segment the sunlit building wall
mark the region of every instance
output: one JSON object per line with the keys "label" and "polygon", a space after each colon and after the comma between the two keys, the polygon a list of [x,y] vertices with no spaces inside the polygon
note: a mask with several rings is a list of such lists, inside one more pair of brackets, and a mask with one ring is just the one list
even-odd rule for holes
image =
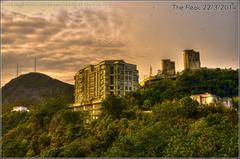
{"label": "sunlit building wall", "polygon": [[101,113],[101,103],[108,95],[113,94],[117,96],[124,96],[128,92],[136,90],[138,86],[138,79],[139,77],[137,67],[136,65],[127,63],[122,60],[107,60],[103,61],[96,65],[90,65],[78,71],[74,77],[75,81],[75,102],[73,106],[74,110],[83,110],[89,112],[89,115],[94,119],[98,118]]}

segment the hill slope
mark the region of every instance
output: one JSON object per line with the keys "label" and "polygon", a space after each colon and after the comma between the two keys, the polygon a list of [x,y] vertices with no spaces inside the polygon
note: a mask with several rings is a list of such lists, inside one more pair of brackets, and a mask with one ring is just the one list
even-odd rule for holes
{"label": "hill slope", "polygon": [[[238,88],[238,70],[213,70],[201,69],[203,70],[186,71],[175,80],[162,80],[155,85],[151,85],[147,88],[130,93],[121,98],[113,96],[108,97],[104,102],[103,107],[103,112],[99,118],[85,125],[86,116],[80,111],[74,111],[67,109],[67,105],[60,99],[55,99],[32,106],[40,109],[33,109],[28,113],[7,113],[3,114],[3,127],[2,150],[3,157],[79,157],[169,157],[173,158],[180,157],[213,157],[217,158],[224,157],[238,157],[238,109],[226,108],[220,104],[205,106],[200,106],[197,102],[188,97],[194,93],[202,93],[207,91],[220,96],[228,96],[233,97],[238,95],[238,91],[233,88]],[[235,108],[238,108],[238,103],[235,102]],[[151,113],[147,113],[143,110],[150,110]]]}
{"label": "hill slope", "polygon": [[14,79],[13,79],[2,88],[2,100],[3,104],[9,104],[18,103],[22,101],[39,101],[53,97],[57,97],[62,96],[67,97],[70,99],[68,100],[73,100],[74,89],[73,85],[68,84],[52,78],[44,74],[38,73],[29,73],[20,76]]}

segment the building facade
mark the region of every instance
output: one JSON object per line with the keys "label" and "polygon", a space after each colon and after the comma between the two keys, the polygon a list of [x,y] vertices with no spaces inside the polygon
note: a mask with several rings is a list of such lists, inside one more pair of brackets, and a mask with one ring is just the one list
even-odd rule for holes
{"label": "building facade", "polygon": [[218,102],[219,101],[219,97],[215,95],[209,93],[205,93],[203,94],[199,94],[191,95],[190,97],[194,100],[195,100],[201,105],[207,105]]}
{"label": "building facade", "polygon": [[191,49],[192,50],[184,50],[183,53],[184,69],[200,69],[201,65],[200,67],[200,53],[195,51]]}
{"label": "building facade", "polygon": [[162,59],[161,63],[161,67],[162,71],[161,73],[165,75],[175,75],[175,62],[170,60],[171,59]]}
{"label": "building facade", "polygon": [[190,98],[192,98],[192,99],[197,101],[200,105],[204,105],[215,104],[215,105],[219,103],[220,103],[224,106],[227,107],[231,107],[232,105],[232,99],[228,97],[224,97],[222,98],[213,94],[209,93],[205,93],[203,94],[199,94],[191,95]]}
{"label": "building facade", "polygon": [[161,73],[163,72],[159,73],[156,75],[149,77],[146,78],[140,82],[141,89],[142,88],[146,87],[145,86],[157,84],[162,80],[165,79],[176,80],[177,76],[178,75],[165,75]]}
{"label": "building facade", "polygon": [[117,96],[124,96],[128,92],[136,90],[138,87],[138,76],[139,78],[137,67],[136,65],[127,63],[122,60],[107,60],[103,61],[96,65],[90,65],[78,71],[74,77],[75,81],[75,102],[72,107],[75,110],[81,110],[89,112],[89,115],[94,119],[98,118],[101,113],[101,103],[108,95],[113,94]]}
{"label": "building facade", "polygon": [[151,71],[152,73],[151,66],[150,68],[150,76],[146,78],[140,82],[140,85],[142,88],[148,85],[153,85],[158,83],[163,79],[171,79],[175,80],[177,78],[175,70],[175,62],[170,60],[171,59],[162,59],[161,62],[161,70],[158,70],[158,73],[156,75],[152,75]]}
{"label": "building facade", "polygon": [[22,106],[18,106],[16,107],[12,107],[14,108],[10,111],[15,112],[29,112],[29,109],[26,107]]}

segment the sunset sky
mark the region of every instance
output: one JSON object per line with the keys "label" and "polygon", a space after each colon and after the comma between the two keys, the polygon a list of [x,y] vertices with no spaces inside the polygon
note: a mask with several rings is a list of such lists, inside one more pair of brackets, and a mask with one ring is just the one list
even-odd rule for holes
{"label": "sunset sky", "polygon": [[[127,62],[136,64],[140,74],[140,80],[149,74],[150,63],[155,74],[160,67],[161,59],[165,58],[169,58],[175,62],[176,70],[179,71],[183,70],[182,50],[187,49],[193,49],[200,52],[201,66],[205,67],[238,68],[238,13],[237,9],[227,10],[196,11],[190,10],[178,10],[173,8],[173,5],[203,5],[208,2],[161,2],[2,2],[2,21],[1,26],[2,32],[1,36],[2,40],[2,85],[16,77],[16,65],[19,64],[21,74],[32,72],[34,64],[34,58],[37,57],[37,71],[44,73],[54,78],[73,84],[73,75],[80,69],[86,65],[91,64],[95,64],[106,59],[123,59]],[[221,2],[221,4],[230,4],[227,2]],[[234,5],[238,6],[235,0]]]}

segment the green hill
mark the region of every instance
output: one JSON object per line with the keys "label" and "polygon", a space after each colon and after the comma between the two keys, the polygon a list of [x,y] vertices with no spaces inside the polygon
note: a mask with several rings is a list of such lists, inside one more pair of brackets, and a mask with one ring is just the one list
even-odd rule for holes
{"label": "green hill", "polygon": [[62,97],[66,98],[67,101],[72,102],[73,100],[74,89],[73,85],[71,85],[50,77],[44,74],[38,73],[29,73],[20,76],[14,79],[13,79],[4,86],[2,88],[2,101],[5,107],[4,108],[4,112],[5,110],[9,110],[12,106],[17,105],[27,105],[25,106],[32,105],[33,103],[37,103],[41,101],[56,97]]}
{"label": "green hill", "polygon": [[[238,157],[238,119],[237,102],[235,102],[235,107],[227,108],[219,103],[215,105],[202,106],[188,96],[194,93],[208,92],[222,96],[236,97],[238,84],[238,70],[203,69],[192,71],[186,71],[179,75],[176,80],[163,80],[142,90],[138,90],[130,93],[123,97],[109,96],[103,103],[103,111],[101,117],[89,123],[85,123],[86,115],[79,111],[73,111],[67,108],[67,104],[59,98],[51,99],[37,105],[38,108],[26,113],[12,112],[3,114],[3,124],[2,153],[4,157],[108,157],[169,157],[173,158],[180,157]],[[152,113],[146,113],[146,110]]]}

